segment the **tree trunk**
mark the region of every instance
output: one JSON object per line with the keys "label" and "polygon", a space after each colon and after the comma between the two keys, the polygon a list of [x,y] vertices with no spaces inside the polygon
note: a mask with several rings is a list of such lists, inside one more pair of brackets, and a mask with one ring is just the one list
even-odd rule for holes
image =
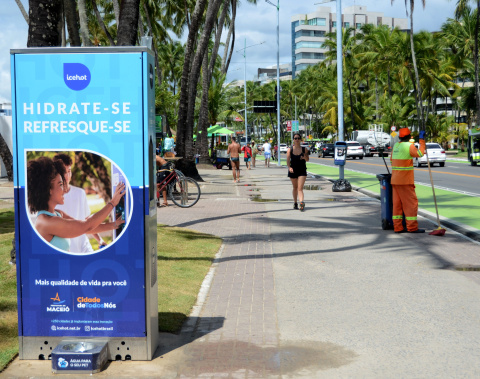
{"label": "tree trunk", "polygon": [[26,12],[22,2],[19,0],[15,0],[15,1],[21,12],[24,18],[27,23],[28,25],[29,23],[29,18],[27,12]]}
{"label": "tree trunk", "polygon": [[353,107],[353,100],[351,88],[351,83],[350,79],[348,80],[347,81],[349,94],[351,111],[352,129],[353,128],[352,130],[355,130],[354,110]]}
{"label": "tree trunk", "polygon": [[[157,45],[155,40],[156,36],[152,36],[153,40],[152,47],[154,54],[156,73],[159,88],[161,86],[163,79],[162,71],[160,67],[158,56],[158,52],[156,47]],[[148,27],[150,31],[153,30],[151,21],[147,7],[145,2],[143,2],[143,6],[145,15],[147,22]],[[140,22],[140,18],[139,16],[139,20]],[[142,33],[143,35],[143,30]]]}
{"label": "tree trunk", "polygon": [[65,23],[66,23],[64,6],[64,2],[62,0],[61,5],[61,12],[59,16],[58,27],[59,32],[61,36],[61,45],[62,47],[66,47],[66,36]]}
{"label": "tree trunk", "polygon": [[77,12],[75,0],[64,0],[64,10],[68,33],[71,46],[81,46],[81,41],[79,31],[80,27],[79,26],[79,16]]}
{"label": "tree trunk", "polygon": [[[227,37],[225,44],[225,48],[222,60],[221,69],[222,73],[226,74],[228,70],[229,63],[230,61],[229,60],[227,65],[227,58],[228,54],[233,48],[233,43],[234,41],[232,39],[232,45],[230,49],[229,51],[229,49],[230,41],[232,37],[232,33],[234,33],[235,24],[236,12],[236,0],[232,0],[231,2],[232,16],[231,21],[228,32]],[[230,56],[231,58],[231,53]]]}
{"label": "tree trunk", "polygon": [[390,71],[388,68],[387,73],[387,80],[388,86],[389,98],[392,99],[392,93],[390,77]]}
{"label": "tree trunk", "polygon": [[79,14],[80,30],[80,35],[82,39],[83,43],[83,46],[92,46],[92,44],[89,37],[88,20],[86,9],[85,0],[78,0],[78,10]]}
{"label": "tree trunk", "polygon": [[120,23],[120,6],[118,0],[114,0],[112,1],[114,12],[117,28]]}
{"label": "tree trunk", "polygon": [[209,163],[208,146],[208,135],[207,131],[210,121],[208,116],[209,104],[208,105],[209,97],[209,89],[214,68],[217,59],[220,42],[224,24],[228,8],[227,2],[229,1],[225,0],[223,6],[219,21],[214,45],[210,59],[210,64],[208,60],[208,47],[205,53],[203,63],[203,83],[202,88],[203,88],[198,126],[197,130],[198,130],[196,146],[197,153],[201,156],[202,163]]}
{"label": "tree trunk", "polygon": [[9,149],[7,144],[4,139],[2,135],[0,133],[0,156],[2,159],[5,167],[7,171],[7,176],[9,181],[13,181],[13,159],[12,154]]}
{"label": "tree trunk", "polygon": [[234,48],[235,40],[235,30],[234,28],[232,35],[232,40],[229,54],[225,68],[225,72],[228,71],[228,70],[231,60]]}
{"label": "tree trunk", "polygon": [[58,28],[61,16],[62,0],[29,0],[29,25],[27,47],[56,47],[61,46],[61,35]]}
{"label": "tree trunk", "polygon": [[[111,46],[115,46],[115,42],[114,42],[113,38],[108,31],[101,16],[96,3],[96,0],[92,0],[92,4],[97,21],[99,25],[102,29],[104,33],[107,37]],[[135,46],[135,43],[131,44]]]}
{"label": "tree trunk", "polygon": [[208,71],[209,66],[208,57],[208,48],[204,56],[202,67],[203,76],[202,79],[202,94],[201,103],[197,127],[196,152],[200,155],[201,163],[208,163],[209,158],[208,151],[208,134],[207,130],[209,125],[208,114],[208,105],[209,85],[210,83]]}
{"label": "tree trunk", "polygon": [[184,58],[184,62],[181,81],[182,85],[181,84],[179,103],[177,130],[177,138],[176,142],[178,155],[185,156],[185,141],[188,104],[188,99],[191,62],[195,46],[196,37],[199,29],[201,20],[207,1],[208,0],[197,0],[194,11],[192,16],[187,40]]}
{"label": "tree trunk", "polygon": [[117,30],[117,46],[135,46],[137,37],[138,28],[139,10],[140,0],[123,0],[121,3],[119,20],[119,24]]}
{"label": "tree trunk", "polygon": [[208,44],[210,37],[219,8],[222,2],[226,2],[228,0],[212,0],[208,5],[202,35],[198,44],[196,53],[193,59],[188,87],[188,96],[187,119],[184,138],[185,146],[184,157],[188,159],[193,159],[194,152],[193,149],[193,134],[195,102],[197,91],[197,86],[203,57],[208,47]]}

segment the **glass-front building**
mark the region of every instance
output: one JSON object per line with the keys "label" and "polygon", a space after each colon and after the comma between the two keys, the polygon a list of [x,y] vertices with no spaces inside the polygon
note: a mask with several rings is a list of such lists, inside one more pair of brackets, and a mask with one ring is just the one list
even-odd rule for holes
{"label": "glass-front building", "polygon": [[[324,45],[327,33],[336,32],[337,22],[337,17],[336,13],[331,13],[331,7],[318,7],[315,12],[307,14],[300,14],[294,15],[291,19],[292,53],[292,79],[301,71],[324,60],[326,56],[327,49]],[[341,21],[344,28],[354,27],[359,30],[363,24],[383,25],[387,25],[393,28],[398,27],[402,30],[408,30],[408,20],[405,18],[400,18],[386,17],[382,12],[373,12],[367,11],[367,7],[362,5],[357,5],[344,8]]]}

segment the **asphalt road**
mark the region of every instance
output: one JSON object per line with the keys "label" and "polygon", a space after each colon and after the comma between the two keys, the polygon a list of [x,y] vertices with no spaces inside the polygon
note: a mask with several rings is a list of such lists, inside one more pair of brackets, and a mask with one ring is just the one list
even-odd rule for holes
{"label": "asphalt road", "polygon": [[[445,167],[439,167],[436,165],[432,167],[432,175],[434,182],[435,188],[444,189],[480,197],[480,190],[478,186],[478,182],[480,178],[480,166],[470,166],[468,162],[456,161],[451,161],[447,159]],[[344,169],[357,171],[375,175],[381,173],[386,173],[386,169],[385,164],[382,158],[376,156],[372,157],[366,157],[362,160],[356,159],[348,159]],[[430,179],[427,167],[415,168],[415,179],[417,184],[430,184]],[[332,157],[318,158],[315,153],[310,158],[310,162],[330,166],[335,166]],[[389,156],[385,160],[391,173]]]}

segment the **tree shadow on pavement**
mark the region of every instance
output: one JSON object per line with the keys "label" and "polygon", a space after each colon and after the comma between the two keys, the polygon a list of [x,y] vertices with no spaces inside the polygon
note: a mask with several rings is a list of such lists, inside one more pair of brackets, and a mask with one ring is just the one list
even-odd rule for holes
{"label": "tree shadow on pavement", "polygon": [[223,327],[225,319],[224,317],[189,317],[182,327],[179,333],[161,333],[159,341],[159,345],[154,355],[154,359],[173,351],[198,339]]}

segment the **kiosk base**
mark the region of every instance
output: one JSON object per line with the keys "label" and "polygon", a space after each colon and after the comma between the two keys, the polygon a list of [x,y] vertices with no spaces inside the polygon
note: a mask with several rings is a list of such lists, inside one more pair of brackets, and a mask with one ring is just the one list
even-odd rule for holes
{"label": "kiosk base", "polygon": [[107,343],[99,341],[97,342],[90,340],[72,340],[68,341],[63,341],[53,349],[51,357],[52,359],[52,369],[53,373],[77,374],[93,374],[101,371],[107,361]]}
{"label": "kiosk base", "polygon": [[19,358],[23,360],[48,360],[52,359],[53,350],[58,345],[66,341],[76,342],[81,341],[92,343],[99,342],[108,344],[107,355],[107,359],[111,361],[123,361],[152,360],[155,352],[158,346],[158,339],[153,340],[147,336],[143,338],[139,337],[112,338],[100,337],[94,338],[67,336],[60,337],[43,336],[45,337],[19,337]]}

